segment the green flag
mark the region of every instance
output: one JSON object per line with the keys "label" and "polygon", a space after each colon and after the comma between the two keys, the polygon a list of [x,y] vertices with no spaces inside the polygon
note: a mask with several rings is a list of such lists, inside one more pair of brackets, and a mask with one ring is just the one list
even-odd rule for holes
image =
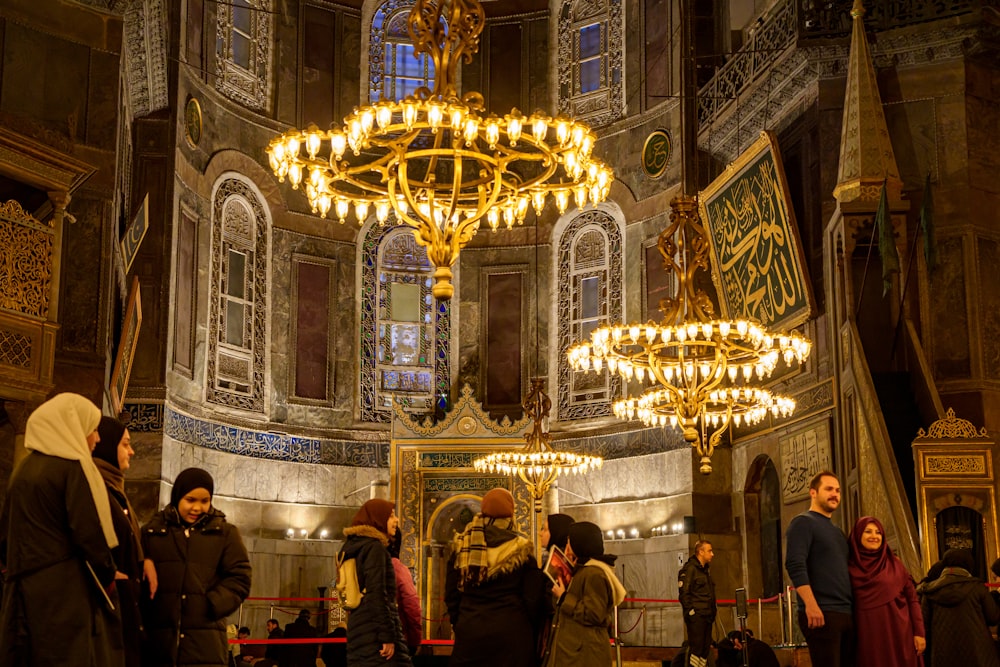
{"label": "green flag", "polygon": [[932,271],[936,267],[937,261],[933,222],[933,201],[931,185],[931,176],[929,171],[925,181],[924,194],[922,203],[919,213],[919,221],[920,227],[923,237],[923,241],[925,260],[928,272]]}
{"label": "green flag", "polygon": [[883,297],[887,294],[891,286],[891,274],[899,272],[899,259],[894,237],[891,220],[888,209],[886,186],[885,179],[882,186],[878,208],[874,220],[874,233],[878,233],[878,242],[880,257],[882,265],[883,291]]}

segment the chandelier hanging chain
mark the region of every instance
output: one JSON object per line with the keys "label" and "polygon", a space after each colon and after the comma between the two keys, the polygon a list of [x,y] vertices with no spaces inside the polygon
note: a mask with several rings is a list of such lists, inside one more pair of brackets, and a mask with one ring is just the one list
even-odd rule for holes
{"label": "chandelier hanging chain", "polygon": [[302,186],[313,212],[325,218],[332,213],[343,224],[352,211],[357,222],[362,225],[372,211],[380,226],[393,214],[396,220],[413,228],[416,241],[427,249],[428,258],[435,268],[434,297],[445,300],[453,295],[451,266],[485,219],[493,231],[523,223],[530,208],[540,217],[550,199],[561,216],[572,201],[579,209],[606,201],[613,179],[612,170],[592,154],[597,139],[589,126],[562,115],[552,118],[538,110],[527,117],[515,108],[502,117],[485,113],[483,95],[474,91],[458,96],[457,71],[460,61],[472,62],[486,18],[479,0],[416,0],[406,23],[416,58],[425,53],[434,64],[434,87],[421,86],[400,101],[380,100],[354,109],[341,126],[322,131],[313,123],[303,130],[292,129],[273,139],[267,149],[269,164],[281,183],[287,179],[295,190]]}
{"label": "chandelier hanging chain", "polygon": [[696,282],[697,271],[709,272],[709,246],[705,228],[699,219],[696,199],[682,196],[671,202],[671,220],[658,239],[658,248],[664,259],[664,270],[677,277],[674,296],[661,300],[662,323],[601,325],[591,332],[591,341],[578,343],[567,352],[570,365],[578,371],[619,373],[627,386],[638,386],[639,391],[613,403],[613,413],[621,419],[639,419],[647,426],[673,426],[681,429],[685,438],[701,455],[701,473],[711,473],[711,456],[728,424],[757,423],[769,414],[775,417],[790,415],[796,405],[792,399],[771,392],[765,385],[780,361],[789,366],[807,359],[812,344],[798,333],[774,333],[752,319],[715,319],[712,301]]}

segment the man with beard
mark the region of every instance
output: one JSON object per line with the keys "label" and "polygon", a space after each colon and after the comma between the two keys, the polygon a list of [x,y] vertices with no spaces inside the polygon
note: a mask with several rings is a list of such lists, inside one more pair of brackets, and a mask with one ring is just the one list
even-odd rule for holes
{"label": "man with beard", "polygon": [[835,474],[829,471],[821,471],[810,480],[810,509],[792,519],[787,530],[787,538],[785,567],[798,595],[798,622],[809,648],[812,664],[816,667],[854,667],[855,639],[852,615],[852,591],[848,567],[849,545],[844,533],[830,520],[840,503],[840,483]]}

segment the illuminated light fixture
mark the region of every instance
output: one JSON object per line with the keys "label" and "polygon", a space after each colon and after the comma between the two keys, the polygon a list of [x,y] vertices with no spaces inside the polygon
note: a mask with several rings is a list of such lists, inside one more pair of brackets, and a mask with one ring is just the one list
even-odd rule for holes
{"label": "illuminated light fixture", "polygon": [[522,224],[530,206],[539,216],[551,197],[561,215],[572,200],[579,208],[606,201],[613,178],[612,170],[592,154],[596,139],[589,126],[562,115],[552,118],[538,111],[526,117],[515,108],[502,117],[484,114],[483,95],[472,91],[459,97],[456,86],[458,61],[472,62],[486,19],[479,0],[416,0],[407,23],[415,54],[429,54],[434,63],[434,89],[422,87],[402,100],[378,102],[356,108],[339,127],[324,131],[311,124],[305,130],[292,129],[273,139],[267,148],[270,166],[281,183],[287,179],[294,189],[303,188],[313,212],[325,218],[332,213],[342,224],[352,212],[360,225],[373,210],[379,224],[384,224],[391,209],[399,221],[412,227],[416,241],[427,249],[427,256],[435,268],[434,296],[441,300],[453,296],[451,267],[485,218],[492,229]]}
{"label": "illuminated light fixture", "polygon": [[499,473],[509,475],[515,475],[525,483],[533,497],[535,512],[540,514],[544,495],[560,475],[579,474],[598,468],[604,463],[602,457],[553,450],[551,446],[552,435],[546,430],[551,404],[551,400],[544,390],[545,378],[532,378],[532,386],[523,403],[524,410],[533,419],[532,430],[525,435],[526,445],[523,449],[494,452],[474,460],[473,465],[478,472]]}
{"label": "illuminated light fixture", "polygon": [[658,238],[658,247],[664,259],[664,269],[677,276],[677,294],[661,301],[662,323],[602,325],[591,332],[591,340],[573,345],[567,353],[570,366],[579,371],[599,371],[605,367],[621,376],[628,387],[638,390],[613,404],[613,414],[624,420],[639,419],[647,426],[672,426],[681,428],[686,441],[694,446],[701,458],[700,473],[712,473],[711,457],[727,425],[755,424],[769,414],[779,418],[792,414],[796,405],[793,399],[774,394],[763,385],[780,362],[790,365],[803,363],[810,353],[811,343],[798,333],[774,333],[754,320],[720,320],[712,317],[712,303],[706,294],[695,286],[694,274],[709,267],[709,243],[698,215],[696,198],[682,196],[671,201],[671,221]]}

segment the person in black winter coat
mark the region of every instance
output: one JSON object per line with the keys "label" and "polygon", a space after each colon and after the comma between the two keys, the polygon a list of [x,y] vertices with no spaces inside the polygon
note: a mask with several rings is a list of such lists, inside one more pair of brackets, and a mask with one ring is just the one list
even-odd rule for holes
{"label": "person in black winter coat", "polygon": [[[113,523],[119,544],[112,552],[119,573],[116,577],[116,588],[118,592],[122,623],[122,636],[126,667],[141,667],[141,639],[143,632],[139,605],[144,566],[144,559],[140,541],[140,529],[137,518],[125,493],[124,476],[134,452],[128,430],[120,421],[112,417],[103,416],[98,427],[100,439],[93,453],[94,462],[106,484]],[[149,575],[156,577],[154,571]]]}
{"label": "person in black winter coat", "polygon": [[498,488],[490,491],[482,498],[481,509],[458,538],[447,572],[445,601],[456,638],[449,667],[529,667],[538,664],[537,639],[545,614],[543,575],[535,561],[532,542],[517,533],[513,522],[514,500],[509,490]]}
{"label": "person in black winter coat", "polygon": [[949,667],[953,665],[964,665],[982,667],[1000,667],[1000,662],[988,626],[1000,623],[1000,610],[981,580],[971,575],[970,570],[974,567],[972,553],[967,549],[948,549],[942,559],[943,569],[939,577],[918,587],[927,639],[924,657],[927,667]]}
{"label": "person in black winter coat", "polygon": [[224,514],[211,505],[214,483],[210,474],[202,469],[188,468],[180,473],[174,482],[170,504],[142,528],[142,546],[146,558],[155,562],[156,579],[149,582],[150,596],[143,595],[143,609],[147,638],[144,648],[144,667],[216,666],[226,664],[228,656],[224,618],[237,610],[250,591],[251,569],[248,555],[237,528],[226,522]]}
{"label": "person in black winter coat", "polygon": [[28,452],[11,476],[0,524],[0,560],[7,566],[0,629],[0,666],[13,667],[44,665],[113,667],[123,665],[119,616],[106,607],[101,589],[111,590],[117,572],[111,550],[118,545],[107,490],[90,454],[99,439],[100,410],[89,400],[77,394],[62,393],[43,403],[28,417],[24,445]]}
{"label": "person in black winter coat", "polygon": [[405,642],[396,604],[396,585],[393,565],[387,547],[391,536],[395,534],[398,525],[393,502],[381,499],[371,499],[364,504],[354,517],[350,526],[344,530],[346,541],[341,551],[345,559],[356,559],[359,585],[364,594],[360,604],[348,617],[347,640],[347,660],[352,667],[376,666],[405,667],[412,664]]}
{"label": "person in black winter coat", "polygon": [[[287,644],[282,658],[278,663],[283,667],[315,667],[315,663],[318,656],[318,645],[314,643]],[[317,629],[310,623],[310,613],[308,609],[302,609],[294,622],[285,626],[284,639],[315,639],[318,635]]]}
{"label": "person in black winter coat", "polygon": [[709,572],[709,565],[714,556],[713,548],[710,542],[702,540],[695,544],[694,553],[681,569],[678,579],[678,592],[689,643],[692,665],[699,664],[704,665],[710,653],[712,628],[716,615],[716,602],[714,584]]}

